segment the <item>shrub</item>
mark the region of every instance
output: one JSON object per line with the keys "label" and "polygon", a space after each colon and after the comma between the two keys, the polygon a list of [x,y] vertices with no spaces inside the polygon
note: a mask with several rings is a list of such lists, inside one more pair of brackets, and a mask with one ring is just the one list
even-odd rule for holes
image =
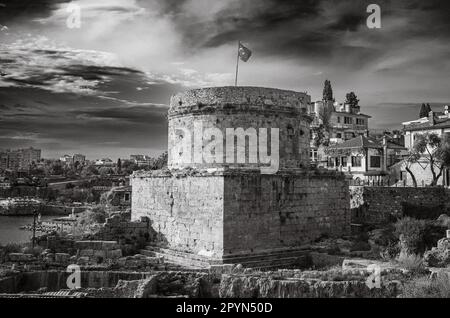
{"label": "shrub", "polygon": [[385,261],[390,261],[394,259],[398,256],[400,252],[400,248],[398,244],[396,243],[390,243],[385,249],[380,252],[380,254],[381,258]]}
{"label": "shrub", "polygon": [[328,248],[326,249],[326,253],[330,255],[338,255],[342,254],[340,249],[338,245],[337,244],[333,244]]}
{"label": "shrub", "polygon": [[31,254],[36,257],[41,256],[39,255],[43,252],[43,248],[39,246],[33,247],[30,246],[23,248],[22,252],[26,254]]}
{"label": "shrub", "polygon": [[7,243],[3,248],[3,250],[4,254],[15,253],[20,253],[22,249],[22,246],[20,244],[16,243]]}
{"label": "shrub", "polygon": [[369,238],[369,242],[371,242],[374,244],[382,246],[390,246],[393,242],[397,242],[397,238],[395,234],[394,233],[395,229],[393,224],[389,224],[388,226],[382,228],[371,230],[373,231],[368,232]]}
{"label": "shrub", "polygon": [[370,251],[371,249],[371,247],[369,243],[363,241],[359,241],[357,242],[356,242],[351,246],[350,251]]}
{"label": "shrub", "polygon": [[104,213],[99,212],[95,212],[92,217],[93,221],[96,223],[105,223],[106,219],[106,217]]}
{"label": "shrub", "polygon": [[414,273],[422,272],[425,268],[423,259],[418,255],[414,254],[410,254],[406,251],[402,250],[396,260],[399,265],[400,265],[404,268]]}
{"label": "shrub", "polygon": [[427,276],[422,276],[413,280],[409,282],[404,285],[403,290],[402,296],[408,298],[450,298],[450,278],[446,275],[438,275],[435,279],[431,279]]}
{"label": "shrub", "polygon": [[410,253],[419,253],[424,251],[425,247],[424,236],[425,238],[426,221],[422,220],[418,220],[410,217],[405,217],[396,222],[395,227],[395,232],[400,241],[402,249],[406,249]]}
{"label": "shrub", "polygon": [[424,234],[423,241],[424,245],[426,249],[431,249],[431,248],[436,246],[437,242],[441,239],[446,236],[446,230],[447,228],[440,225],[437,221],[433,221],[427,220]]}
{"label": "shrub", "polygon": [[0,246],[0,262],[4,262],[7,261],[7,255],[10,253],[17,253],[21,252],[21,245],[16,243],[9,243],[4,246]]}

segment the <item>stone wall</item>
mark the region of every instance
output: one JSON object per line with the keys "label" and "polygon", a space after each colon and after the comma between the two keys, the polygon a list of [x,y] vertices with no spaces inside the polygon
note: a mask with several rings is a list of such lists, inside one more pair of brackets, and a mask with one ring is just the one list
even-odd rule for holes
{"label": "stone wall", "polygon": [[75,247],[77,250],[77,263],[81,265],[95,264],[99,264],[103,263],[107,261],[113,261],[118,259],[122,257],[122,252],[119,244],[115,241],[75,241]]}
{"label": "stone wall", "polygon": [[248,254],[279,249],[294,248],[310,243],[323,235],[335,237],[348,234],[350,223],[349,198],[345,180],[331,173],[316,174],[303,171],[290,172],[273,175],[249,174],[242,173],[225,176],[224,237],[224,254]]}
{"label": "stone wall", "polygon": [[207,253],[211,256],[221,257],[223,250],[223,205],[224,181],[222,177],[207,173],[204,177],[185,175],[174,177],[168,172],[159,175],[153,174],[153,177],[146,177],[146,174],[140,175],[135,174],[132,179],[133,190],[132,195],[132,221],[144,217],[148,217],[152,228],[157,234],[157,240],[161,245],[184,251],[188,251],[196,253]]}
{"label": "stone wall", "polygon": [[158,234],[160,242],[170,249],[180,250],[218,260],[235,256],[248,256],[294,249],[309,243],[323,235],[338,236],[348,234],[350,229],[350,213],[348,189],[344,177],[328,171],[316,172],[308,172],[301,170],[270,175],[241,171],[218,171],[184,173],[176,175],[169,172],[160,175],[136,174],[132,177],[133,189],[132,219],[148,216],[152,227]]}
{"label": "stone wall", "polygon": [[220,298],[396,298],[401,292],[401,285],[399,281],[389,281],[380,288],[376,288],[370,289],[364,280],[326,280],[290,277],[272,277],[268,275],[260,277],[249,275],[223,275],[221,281],[219,292]]}
{"label": "stone wall", "polygon": [[106,219],[106,221],[102,228],[88,238],[93,240],[110,241],[118,241],[120,245],[129,244],[140,244],[141,246],[155,238],[155,233],[151,228],[149,219],[145,217],[143,218],[138,218],[133,221],[130,221],[130,213],[120,213]]}
{"label": "stone wall", "polygon": [[350,195],[351,201],[350,205],[352,213],[352,223],[378,224],[388,222],[405,216],[409,216],[421,219],[435,219],[442,214],[449,214],[450,210],[450,189],[446,189],[441,187],[420,187],[416,188],[410,187],[376,187],[350,186]]}
{"label": "stone wall", "polygon": [[46,241],[42,241],[42,245],[41,243],[38,243],[42,246],[46,246],[46,248],[51,250],[52,252],[57,253],[62,253],[66,252],[73,253],[75,250],[74,243],[75,245],[75,240],[71,238],[65,238],[58,236],[47,236]]}

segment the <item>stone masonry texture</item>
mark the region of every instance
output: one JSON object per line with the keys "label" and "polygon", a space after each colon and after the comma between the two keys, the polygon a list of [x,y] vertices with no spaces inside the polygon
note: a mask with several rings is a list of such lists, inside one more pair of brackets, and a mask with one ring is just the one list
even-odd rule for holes
{"label": "stone masonry texture", "polygon": [[[272,89],[268,88],[220,87],[204,89],[193,90],[173,96],[169,112],[168,164],[170,168],[196,167],[201,168],[224,166],[242,166],[236,162],[230,163],[226,161],[225,153],[226,145],[224,140],[223,147],[224,153],[223,164],[215,163],[199,163],[195,162],[185,163],[181,160],[183,153],[172,151],[181,138],[187,138],[178,131],[181,127],[189,131],[193,140],[194,123],[200,123],[204,129],[211,128],[218,128],[225,138],[227,128],[247,130],[249,127],[257,130],[266,128],[270,137],[270,128],[279,128],[279,141],[280,167],[290,167],[294,168],[305,167],[309,166],[309,124],[311,119],[306,115],[307,102],[311,99],[304,93]],[[196,151],[194,142],[192,142],[191,156]],[[236,153],[239,145],[235,143],[234,148]],[[246,162],[246,168],[252,165]],[[246,158],[248,162],[248,152]]]}
{"label": "stone masonry texture", "polygon": [[[132,177],[132,220],[149,217],[150,227],[155,231],[159,245],[170,249],[203,256],[214,262],[229,261],[234,257],[272,255],[299,249],[322,236],[340,236],[350,233],[350,200],[348,186],[342,174],[330,171],[309,169],[309,118],[303,113],[310,97],[304,93],[265,88],[245,87],[221,87],[187,91],[172,97],[169,113],[169,156],[168,169],[148,172],[135,172]],[[194,121],[201,121],[204,127],[227,128],[280,128],[280,170],[275,174],[263,174],[253,165],[231,165],[220,163],[184,164],[170,154],[175,144],[175,129],[181,127],[192,132]]]}
{"label": "stone masonry texture", "polygon": [[378,187],[350,186],[350,194],[351,202],[350,204],[353,223],[378,224],[389,222],[404,216],[408,216],[420,219],[436,219],[440,214],[450,214],[450,190],[442,187],[420,187],[416,188],[410,187]]}

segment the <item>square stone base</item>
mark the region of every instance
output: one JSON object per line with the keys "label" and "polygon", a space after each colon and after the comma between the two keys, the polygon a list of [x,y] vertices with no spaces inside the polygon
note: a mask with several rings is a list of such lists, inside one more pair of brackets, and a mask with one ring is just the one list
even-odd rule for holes
{"label": "square stone base", "polygon": [[322,236],[334,237],[350,234],[350,214],[348,186],[343,176],[328,171],[312,172],[301,170],[282,171],[273,175],[262,175],[258,171],[246,170],[238,170],[190,171],[182,170],[177,172],[163,171],[132,175],[132,220],[145,216],[149,217],[152,227],[158,234],[158,246],[197,258],[208,260],[212,263],[239,263],[270,259],[282,255],[296,257],[305,246]]}

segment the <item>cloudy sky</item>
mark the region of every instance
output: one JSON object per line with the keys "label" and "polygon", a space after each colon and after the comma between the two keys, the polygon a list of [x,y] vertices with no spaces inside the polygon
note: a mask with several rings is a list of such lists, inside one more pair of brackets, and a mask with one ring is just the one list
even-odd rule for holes
{"label": "cloudy sky", "polygon": [[[233,84],[237,41],[242,40],[254,52],[250,61],[240,66],[240,85],[275,87],[309,92],[314,100],[320,99],[324,80],[331,79],[337,101],[343,101],[347,92],[354,90],[359,97],[363,112],[373,116],[369,126],[376,129],[399,128],[400,122],[417,118],[421,102],[428,102],[437,110],[450,101],[449,79],[450,69],[450,0],[374,0],[368,1],[280,0],[0,0],[0,149],[32,146],[42,148],[44,157],[58,157],[66,153],[85,153],[92,159],[103,157],[126,158],[132,153],[157,154],[166,148],[167,125],[165,117],[170,94],[190,88]],[[368,29],[366,6],[374,2],[381,6],[381,29]],[[81,28],[69,28],[67,21],[75,5],[81,9]]]}

